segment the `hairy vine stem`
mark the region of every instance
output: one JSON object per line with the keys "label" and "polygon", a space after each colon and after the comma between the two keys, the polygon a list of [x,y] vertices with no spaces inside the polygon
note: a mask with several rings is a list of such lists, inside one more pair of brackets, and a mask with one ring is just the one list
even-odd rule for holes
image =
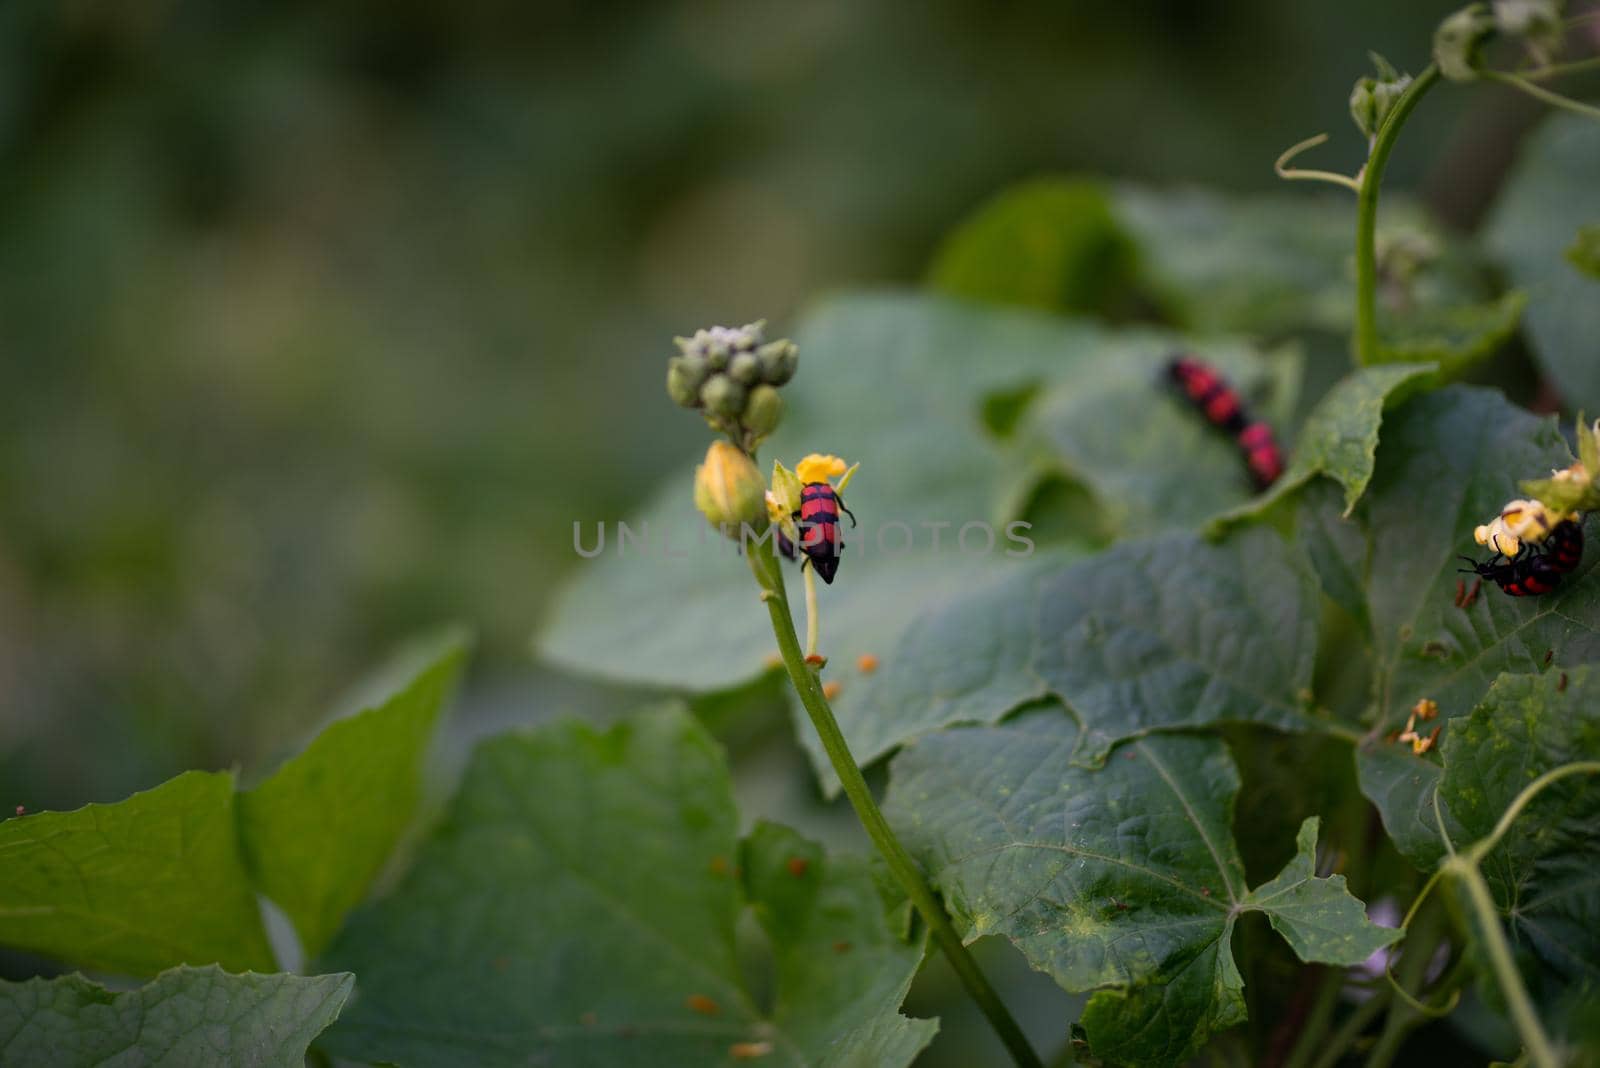
{"label": "hairy vine stem", "polygon": [[773,539],[765,538],[748,546],[748,560],[770,615],[779,650],[790,679],[817,732],[831,764],[866,833],[885,860],[889,870],[928,925],[933,938],[1017,1065],[1027,1068],[1042,1068],[1042,1062],[959,936],[945,910],[913,858],[900,843],[880,811],[852,755],[822,689],[817,675],[806,662],[792,619],[782,572],[772,549]]}
{"label": "hairy vine stem", "polygon": [[1356,313],[1355,354],[1358,365],[1369,365],[1379,361],[1379,345],[1376,315],[1377,271],[1376,258],[1376,228],[1378,197],[1385,168],[1401,128],[1422,97],[1439,81],[1441,74],[1436,64],[1430,64],[1410,85],[1400,97],[1374,137],[1368,160],[1362,170],[1357,196],[1356,268]]}

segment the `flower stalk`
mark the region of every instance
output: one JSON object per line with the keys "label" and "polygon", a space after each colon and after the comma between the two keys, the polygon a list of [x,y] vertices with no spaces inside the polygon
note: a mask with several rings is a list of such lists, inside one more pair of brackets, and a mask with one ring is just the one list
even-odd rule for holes
{"label": "flower stalk", "polygon": [[[748,562],[763,595],[786,671],[820,739],[831,764],[866,833],[884,859],[892,875],[930,929],[931,936],[1016,1063],[1025,1068],[1042,1068],[1042,1063],[1022,1031],[961,940],[943,906],[916,863],[897,838],[878,807],[856,763],[823,691],[816,672],[808,665],[793,624],[782,571],[773,550],[773,539],[763,539],[749,547]],[[814,642],[815,607],[812,603],[809,629]],[[814,587],[808,587],[808,602],[814,602]]]}

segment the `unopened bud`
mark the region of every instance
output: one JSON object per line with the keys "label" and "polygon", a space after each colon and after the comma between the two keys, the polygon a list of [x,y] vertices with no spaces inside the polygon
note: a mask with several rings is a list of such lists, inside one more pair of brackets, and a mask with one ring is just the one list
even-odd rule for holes
{"label": "unopened bud", "polygon": [[788,382],[794,375],[798,359],[798,347],[792,342],[785,339],[772,342],[762,346],[756,351],[761,363],[763,380],[771,385],[780,386]]}
{"label": "unopened bud", "polygon": [[699,390],[709,371],[703,359],[687,356],[677,356],[668,361],[667,390],[672,400],[682,407],[694,408],[699,406]]}
{"label": "unopened bud", "polygon": [[734,380],[746,386],[754,386],[761,378],[762,370],[759,358],[753,352],[740,352],[731,357],[728,365],[727,372]]}
{"label": "unopened bud", "polygon": [[1408,75],[1402,75],[1380,55],[1373,53],[1372,58],[1378,72],[1377,77],[1365,76],[1357,80],[1351,94],[1349,103],[1352,119],[1366,137],[1373,138],[1413,79]]}
{"label": "unopened bud", "polygon": [[765,484],[756,466],[745,452],[728,442],[719,440],[712,443],[707,452],[705,462],[696,469],[694,493],[696,507],[714,527],[731,532],[731,536],[738,537],[741,524],[764,524],[766,516]]}
{"label": "unopened bud", "polygon": [[746,398],[745,387],[734,381],[728,375],[719,373],[712,376],[705,382],[700,391],[700,401],[707,411],[726,420],[732,421],[738,417],[743,409]]}
{"label": "unopened bud", "polygon": [[768,436],[779,426],[784,410],[784,403],[776,388],[762,383],[751,390],[745,406],[741,422],[757,444]]}

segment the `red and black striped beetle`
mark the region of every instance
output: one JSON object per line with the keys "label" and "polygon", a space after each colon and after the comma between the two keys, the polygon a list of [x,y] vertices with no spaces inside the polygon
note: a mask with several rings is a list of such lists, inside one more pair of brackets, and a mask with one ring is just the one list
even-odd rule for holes
{"label": "red and black striped beetle", "polygon": [[852,525],[856,525],[856,518],[844,504],[831,484],[823,481],[803,484],[801,495],[801,508],[792,515],[798,524],[800,535],[799,546],[818,575],[831,586],[844,545],[839,529],[839,515],[841,511],[850,516]]}
{"label": "red and black striped beetle", "polygon": [[1530,552],[1512,560],[1502,563],[1476,561],[1462,556],[1472,567],[1457,570],[1474,573],[1493,582],[1511,597],[1541,596],[1552,591],[1560,584],[1562,572],[1550,558],[1542,554]]}
{"label": "red and black striped beetle", "polygon": [[1270,427],[1264,422],[1251,419],[1237,393],[1215,369],[1193,358],[1177,354],[1167,363],[1167,373],[1189,401],[1199,409],[1209,423],[1231,435],[1242,452],[1251,477],[1259,489],[1266,489],[1281,476],[1285,465],[1282,451]]}
{"label": "red and black striped beetle", "polygon": [[1569,573],[1576,569],[1582,558],[1584,547],[1584,538],[1581,522],[1568,518],[1557,524],[1546,537],[1543,543],[1545,557],[1559,573]]}

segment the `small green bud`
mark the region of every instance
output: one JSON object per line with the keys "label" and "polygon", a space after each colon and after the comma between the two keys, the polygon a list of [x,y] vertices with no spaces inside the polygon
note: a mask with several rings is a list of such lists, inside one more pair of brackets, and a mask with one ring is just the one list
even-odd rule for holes
{"label": "small green bud", "polygon": [[798,359],[798,348],[793,342],[783,339],[760,346],[756,353],[761,362],[763,381],[776,386],[785,385],[794,375]]}
{"label": "small green bud", "polygon": [[709,341],[706,346],[706,363],[711,371],[720,372],[726,368],[731,351],[725,342],[717,341]]}
{"label": "small green bud", "polygon": [[1349,104],[1351,117],[1364,136],[1371,138],[1375,136],[1399,99],[1411,84],[1411,76],[1399,74],[1388,61],[1376,53],[1370,55],[1378,72],[1377,77],[1365,76],[1357,80],[1351,94]]}
{"label": "small green bud", "polygon": [[744,408],[746,397],[745,387],[736,382],[724,373],[713,374],[703,385],[699,395],[701,403],[710,413],[728,420],[735,420]]}
{"label": "small green bud", "polygon": [[741,421],[757,444],[768,436],[779,426],[784,410],[784,403],[776,388],[762,383],[750,391]]}
{"label": "small green bud", "polygon": [[683,407],[694,408],[699,406],[699,390],[709,371],[702,359],[680,356],[669,360],[667,380],[667,391],[674,402]]}
{"label": "small green bud", "polygon": [[1496,29],[1495,18],[1484,3],[1473,3],[1446,17],[1436,29],[1433,42],[1433,54],[1443,76],[1454,81],[1473,81],[1479,78],[1482,47]]}
{"label": "small green bud", "polygon": [[760,379],[762,372],[761,362],[754,353],[746,351],[738,353],[732,356],[728,364],[727,373],[736,381],[747,386],[755,385]]}
{"label": "small green bud", "polygon": [[696,506],[712,525],[730,532],[731,536],[738,537],[740,524],[766,525],[765,484],[753,462],[745,452],[728,442],[717,440],[709,447],[704,464],[696,468],[694,496]]}

